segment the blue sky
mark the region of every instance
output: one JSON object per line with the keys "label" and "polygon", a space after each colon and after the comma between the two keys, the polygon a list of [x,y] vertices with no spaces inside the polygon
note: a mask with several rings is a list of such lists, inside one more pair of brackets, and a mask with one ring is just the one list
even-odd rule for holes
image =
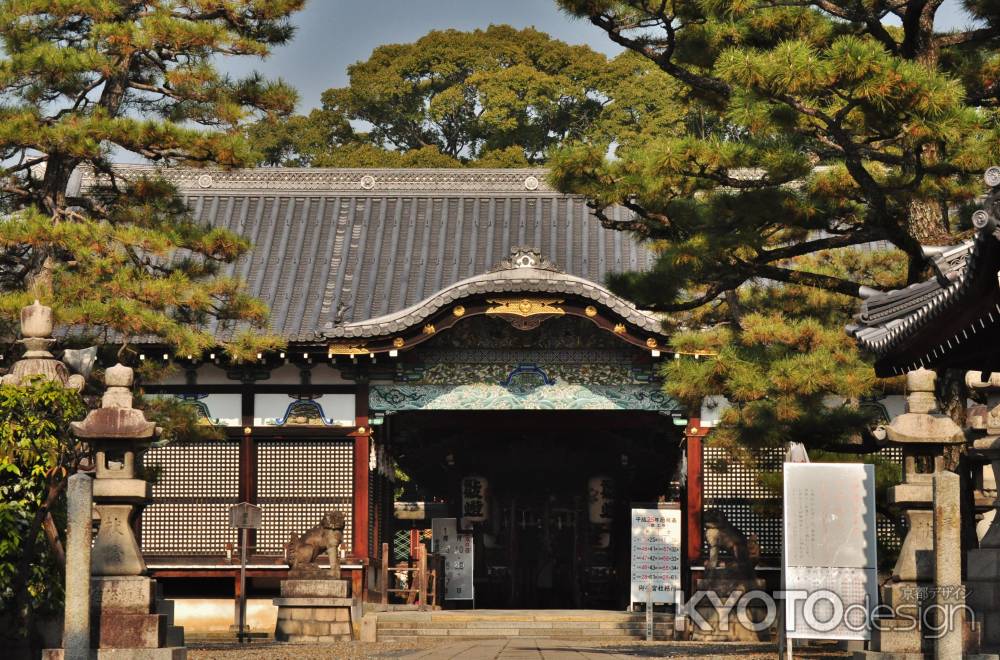
{"label": "blue sky", "polygon": [[[507,23],[517,27],[533,26],[567,42],[586,45],[609,54],[617,53],[619,49],[602,32],[585,21],[575,20],[561,12],[553,0],[360,0],[310,0],[305,9],[293,18],[298,30],[294,40],[264,61],[241,58],[225,62],[225,69],[237,75],[256,69],[269,77],[281,77],[300,91],[299,111],[306,111],[319,105],[321,93],[327,88],[343,86],[347,83],[346,68],[352,63],[366,59],[374,48],[382,44],[414,41],[432,29],[451,28],[469,30],[495,23]],[[962,26],[969,22],[956,0],[945,0],[941,15],[941,25],[946,28]]]}

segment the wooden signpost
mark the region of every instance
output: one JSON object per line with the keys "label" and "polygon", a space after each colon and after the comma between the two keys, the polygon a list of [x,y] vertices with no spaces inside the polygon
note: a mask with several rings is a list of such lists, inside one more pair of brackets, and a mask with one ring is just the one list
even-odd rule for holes
{"label": "wooden signpost", "polygon": [[246,574],[248,533],[249,529],[259,529],[261,525],[262,513],[261,507],[244,502],[230,508],[229,512],[230,526],[239,529],[241,533],[240,546],[241,561],[240,580],[240,594],[238,628],[238,639],[240,643],[244,643],[246,638]]}

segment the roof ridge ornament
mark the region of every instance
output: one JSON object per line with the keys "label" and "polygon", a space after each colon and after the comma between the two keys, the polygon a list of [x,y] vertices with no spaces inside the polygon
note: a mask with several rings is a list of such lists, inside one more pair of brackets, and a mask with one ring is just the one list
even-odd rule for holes
{"label": "roof ridge ornament", "polygon": [[513,246],[509,257],[500,261],[492,268],[490,272],[496,272],[521,268],[531,268],[562,273],[563,271],[555,264],[542,256],[541,252],[537,248],[518,246]]}

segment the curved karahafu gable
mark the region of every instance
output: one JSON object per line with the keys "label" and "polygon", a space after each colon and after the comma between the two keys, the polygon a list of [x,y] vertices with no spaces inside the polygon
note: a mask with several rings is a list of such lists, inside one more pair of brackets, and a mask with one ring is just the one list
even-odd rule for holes
{"label": "curved karahafu gable", "polygon": [[1000,318],[1000,228],[1000,168],[993,167],[987,172],[986,181],[991,188],[982,210],[975,212],[973,219],[977,231],[974,239],[960,245],[946,248],[929,248],[925,250],[936,272],[936,278],[898,290],[875,294],[865,300],[856,318],[858,323],[847,327],[847,331],[858,340],[859,344],[876,355],[876,372],[882,376],[897,375],[920,368],[953,368],[987,370],[1000,370],[1000,355],[996,340]]}
{"label": "curved karahafu gable", "polygon": [[407,349],[464,319],[483,314],[503,318],[519,329],[532,329],[551,317],[571,315],[587,318],[631,344],[657,350],[664,342],[661,319],[657,315],[639,310],[632,304],[591,281],[562,272],[533,249],[515,247],[510,256],[491,271],[458,282],[414,305],[395,313],[363,321],[341,325],[327,324],[325,335],[334,340],[330,352],[352,354]]}

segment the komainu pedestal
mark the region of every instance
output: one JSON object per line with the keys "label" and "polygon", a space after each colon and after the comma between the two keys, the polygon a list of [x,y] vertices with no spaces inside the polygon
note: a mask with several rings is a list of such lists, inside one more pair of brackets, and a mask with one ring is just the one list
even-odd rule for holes
{"label": "komainu pedestal", "polygon": [[324,579],[288,579],[281,582],[281,597],[272,601],[279,607],[275,635],[275,640],[295,643],[308,643],[342,641],[350,641],[352,637],[351,606],[353,601],[348,592],[349,580],[328,578]]}
{"label": "komainu pedestal", "polygon": [[[293,534],[287,546],[286,556],[290,567],[288,579],[281,581],[280,596],[272,602],[279,607],[275,635],[275,640],[296,643],[347,641],[352,639],[351,607],[353,602],[349,595],[349,581],[341,578],[339,551],[346,522],[342,512],[334,511],[323,515],[320,523],[301,536]],[[325,552],[329,559],[329,568],[319,566],[318,559]]]}

